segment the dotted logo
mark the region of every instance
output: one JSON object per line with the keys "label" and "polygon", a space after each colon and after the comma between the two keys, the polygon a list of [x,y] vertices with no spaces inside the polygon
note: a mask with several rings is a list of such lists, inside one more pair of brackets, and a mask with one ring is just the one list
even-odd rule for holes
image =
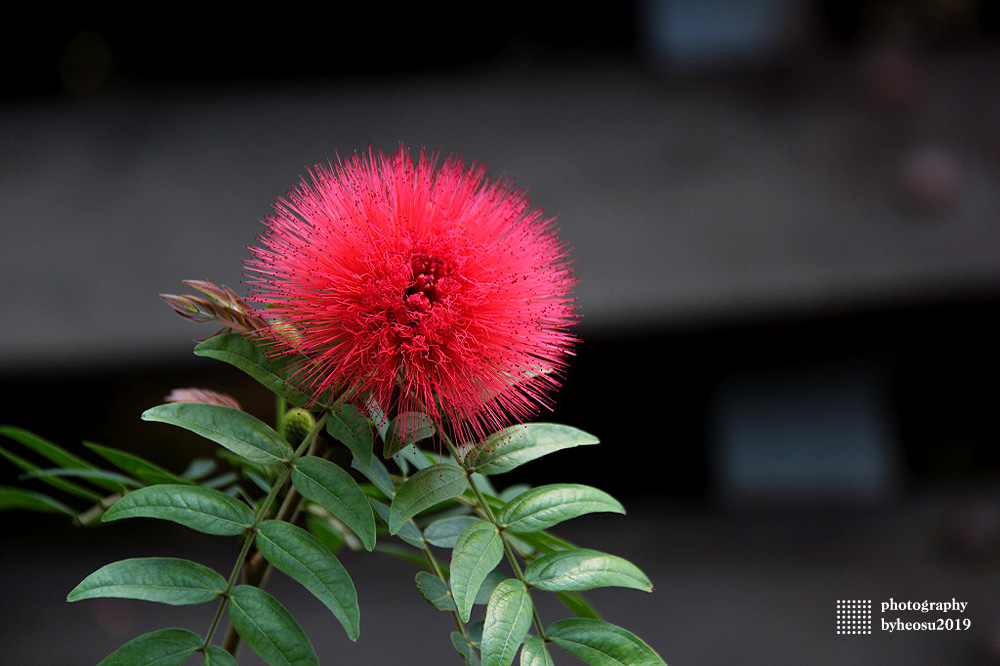
{"label": "dotted logo", "polygon": [[837,600],[837,608],[836,612],[837,622],[837,634],[852,635],[871,634],[872,617],[871,600]]}

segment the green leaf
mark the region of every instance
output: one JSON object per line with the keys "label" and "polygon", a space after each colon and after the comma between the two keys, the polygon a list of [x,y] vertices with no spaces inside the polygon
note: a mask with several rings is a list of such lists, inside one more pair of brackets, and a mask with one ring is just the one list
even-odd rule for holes
{"label": "green leaf", "polygon": [[575,545],[546,531],[539,531],[530,533],[522,533],[517,538],[524,543],[541,554],[546,554],[562,550],[576,548]]}
{"label": "green leaf", "polygon": [[197,458],[192,460],[185,471],[180,475],[186,479],[196,481],[203,479],[216,470],[217,466],[217,461],[210,458]]}
{"label": "green leaf", "polygon": [[456,610],[456,606],[450,590],[447,584],[435,575],[425,571],[421,571],[416,574],[415,579],[418,589],[427,601],[439,610],[450,611]]}
{"label": "green leaf", "polygon": [[602,620],[572,618],[557,621],[548,627],[546,634],[549,640],[592,666],[666,666],[665,662],[652,648],[639,638],[626,630]]}
{"label": "green leaf", "polygon": [[142,517],[169,520],[207,534],[227,536],[240,534],[252,525],[254,518],[253,512],[245,503],[222,492],[197,486],[166,484],[161,484],[138,489],[124,496],[105,512],[101,521],[112,521],[120,519]]}
{"label": "green leaf", "polygon": [[483,666],[510,666],[532,621],[533,608],[528,589],[517,579],[506,579],[497,585],[487,607],[481,649]]}
{"label": "green leaf", "polygon": [[[82,469],[97,470],[97,467],[70,453],[58,446],[28,431],[19,428],[7,426],[0,426],[0,434],[16,441],[47,459],[60,467],[70,469]],[[112,492],[123,492],[125,488],[116,482],[102,479],[94,479],[93,482],[98,486]]]}
{"label": "green leaf", "polygon": [[248,479],[256,485],[260,490],[266,494],[270,493],[271,489],[271,485],[266,476],[247,468],[241,469],[241,472],[243,477]]}
{"label": "green leaf", "polygon": [[491,497],[497,500],[499,504],[503,505],[503,502],[499,500],[499,493],[494,487],[490,478],[474,471],[470,477],[473,483],[477,485],[482,493],[488,497]]}
{"label": "green leaf", "polygon": [[204,639],[188,629],[169,628],[151,632],[133,639],[123,645],[97,665],[100,666],[176,666],[182,663],[201,647]]}
{"label": "green leaf", "polygon": [[240,479],[238,475],[235,471],[228,471],[230,472],[225,472],[209,479],[201,480],[201,486],[206,488],[215,489],[232,484]]}
{"label": "green leaf", "polygon": [[309,516],[307,519],[307,525],[308,531],[318,538],[332,553],[336,554],[348,539],[354,540],[353,533],[349,533],[342,523],[325,515],[323,516]]}
{"label": "green leaf", "polygon": [[624,509],[620,503],[608,494],[593,487],[576,484],[552,484],[526,491],[504,506],[497,517],[505,529],[515,533],[532,532],[548,528],[563,521],[593,512],[611,512],[625,514]]}
{"label": "green leaf", "polygon": [[355,405],[345,404],[335,410],[331,410],[326,426],[327,431],[330,436],[344,444],[361,464],[367,467],[374,461],[373,448],[373,437],[371,427],[368,419]]}
{"label": "green leaf", "polygon": [[558,592],[554,594],[576,617],[591,619],[601,619],[600,616],[590,603],[579,592]]}
{"label": "green leaf", "polygon": [[423,551],[420,551],[400,546],[382,540],[376,547],[375,552],[388,555],[407,562],[411,565],[421,568],[430,569],[429,564]]}
{"label": "green leaf", "polygon": [[549,654],[544,642],[540,637],[532,636],[525,641],[521,650],[519,666],[554,666],[554,662]]}
{"label": "green leaf", "polygon": [[480,521],[474,516],[466,515],[464,516],[454,516],[437,520],[429,524],[424,530],[424,538],[433,545],[444,548],[453,548],[461,532],[470,525]]}
{"label": "green leaf", "polygon": [[455,649],[461,656],[466,666],[480,666],[481,663],[479,657],[469,639],[460,632],[456,631],[451,633],[452,643]]}
{"label": "green leaf", "polygon": [[490,598],[494,590],[499,583],[507,577],[498,567],[489,572],[481,585],[479,590],[474,600],[474,605],[479,605],[488,604]]}
{"label": "green leaf", "polygon": [[240,585],[232,590],[228,609],[230,620],[243,640],[267,663],[294,666],[318,666],[319,662],[310,641],[294,617],[272,596],[256,587]]}
{"label": "green leaf", "polygon": [[76,515],[75,511],[58,501],[40,493],[7,486],[0,486],[0,511],[15,509],[20,509],[43,512],[61,513],[72,516]]}
{"label": "green leaf", "polygon": [[497,497],[505,503],[513,499],[522,493],[530,489],[532,487],[528,484],[520,483],[505,488]]}
{"label": "green leaf", "polygon": [[556,552],[540,557],[529,564],[524,573],[526,582],[531,586],[547,591],[578,591],[607,586],[627,587],[651,592],[654,586],[640,569],[623,558],[588,549],[573,549]]}
{"label": "green leaf", "polygon": [[84,442],[84,445],[110,462],[128,474],[148,484],[191,484],[194,483],[136,455],[90,442]]}
{"label": "green leaf", "polygon": [[437,459],[432,459],[433,456],[415,446],[407,446],[398,450],[392,458],[396,463],[402,467],[407,462],[413,465],[416,470],[423,469],[435,465],[440,464],[441,461]]}
{"label": "green leaf", "polygon": [[282,463],[290,459],[293,453],[288,443],[274,430],[259,420],[240,410],[223,406],[195,403],[169,403],[149,409],[141,415],[144,420],[167,423],[181,427],[207,438],[252,462],[266,465]]}
{"label": "green leaf", "polygon": [[[412,520],[406,520],[397,532],[396,536],[410,545],[422,550],[426,545],[420,530]],[[379,501],[372,499],[369,500],[371,505],[382,521],[388,524],[391,512],[390,507]]]}
{"label": "green leaf", "polygon": [[245,471],[252,471],[258,474],[267,474],[268,467],[264,465],[253,463],[243,457],[232,452],[226,449],[217,449],[213,452],[220,459],[239,469],[241,473]]}
{"label": "green leaf", "polygon": [[[53,487],[73,495],[98,503],[104,500],[102,496],[94,491],[56,476],[49,475],[44,473],[33,476]],[[38,465],[0,447],[0,455],[22,470],[31,473],[42,471]]]}
{"label": "green leaf", "polygon": [[303,497],[322,506],[348,526],[361,540],[366,550],[370,551],[374,548],[376,537],[374,516],[367,497],[351,476],[344,470],[332,462],[313,456],[305,456],[295,462],[292,472],[292,482]]}
{"label": "green leaf", "polygon": [[109,597],[138,599],[174,605],[182,605],[203,603],[214,599],[226,589],[228,583],[217,572],[203,565],[183,559],[154,557],[129,559],[108,564],[88,576],[68,594],[67,600],[71,602],[92,598]]}
{"label": "green leaf", "polygon": [[456,497],[462,493],[468,485],[464,470],[454,464],[442,464],[418,471],[399,487],[391,505],[390,519],[388,525],[390,534],[396,534],[407,520],[419,513],[439,503]]}
{"label": "green leaf", "polygon": [[486,576],[497,566],[503,555],[503,545],[502,538],[495,526],[485,521],[479,520],[469,526],[459,535],[452,554],[450,579],[453,595],[463,623],[469,621],[476,596]]}
{"label": "green leaf", "polygon": [[389,425],[389,421],[385,411],[379,402],[367,391],[362,391],[354,396],[355,403],[362,406],[361,407],[375,427],[378,433],[380,438],[384,438]]}
{"label": "green leaf", "polygon": [[386,468],[375,456],[371,456],[370,460],[367,465],[362,462],[355,456],[352,461],[352,468],[357,470],[372,482],[372,484],[388,498],[392,499],[395,493],[395,487],[391,478]]}
{"label": "green leaf", "polygon": [[485,620],[480,620],[475,622],[471,623],[466,626],[466,633],[468,636],[470,643],[477,648],[481,645],[483,632],[484,628]]}
{"label": "green leaf", "polygon": [[257,345],[247,336],[237,333],[231,333],[212,337],[197,345],[194,350],[195,355],[212,358],[226,362],[241,370],[275,393],[280,395],[297,407],[308,407],[313,402],[311,398],[296,387],[290,379],[296,372],[295,363],[288,361],[286,355],[268,357],[265,348]]}
{"label": "green leaf", "polygon": [[433,422],[427,415],[419,412],[405,412],[396,416],[390,423],[385,435],[383,455],[387,458],[395,454],[405,447],[433,436],[436,432]]}
{"label": "green leaf", "polygon": [[98,469],[73,469],[59,468],[57,469],[41,469],[25,473],[22,478],[36,478],[45,481],[58,477],[67,477],[82,478],[90,480],[106,480],[115,482],[124,487],[141,487],[141,482],[121,474]]}
{"label": "green leaf", "polygon": [[216,645],[212,645],[207,647],[204,653],[204,659],[201,666],[238,666],[236,659],[222,648]]}
{"label": "green leaf", "polygon": [[509,427],[490,436],[476,449],[479,453],[475,460],[474,470],[485,475],[493,475],[507,472],[523,464],[553,452],[578,446],[598,444],[599,440],[594,436],[570,426],[546,423],[531,423]]}
{"label": "green leaf", "polygon": [[266,520],[258,526],[257,546],[266,559],[277,568],[301,584],[326,606],[342,625],[352,641],[357,640],[359,633],[359,609],[356,590],[349,574],[339,561],[319,539],[297,526],[279,520]]}

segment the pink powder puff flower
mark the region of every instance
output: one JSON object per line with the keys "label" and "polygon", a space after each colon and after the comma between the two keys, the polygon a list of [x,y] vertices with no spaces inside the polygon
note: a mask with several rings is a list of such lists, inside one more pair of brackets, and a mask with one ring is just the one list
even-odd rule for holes
{"label": "pink powder puff flower", "polygon": [[520,422],[545,405],[576,339],[566,331],[577,319],[571,291],[575,284],[566,247],[558,238],[553,223],[507,182],[487,180],[485,165],[466,166],[451,155],[438,167],[437,159],[422,152],[416,162],[403,146],[393,155],[356,155],[327,167],[317,166],[310,177],[277,202],[247,266],[259,315],[275,323],[261,332],[278,352],[304,357],[296,378],[314,394],[349,390],[402,412],[423,411],[438,423],[446,422],[461,441],[479,440],[514,421]]}

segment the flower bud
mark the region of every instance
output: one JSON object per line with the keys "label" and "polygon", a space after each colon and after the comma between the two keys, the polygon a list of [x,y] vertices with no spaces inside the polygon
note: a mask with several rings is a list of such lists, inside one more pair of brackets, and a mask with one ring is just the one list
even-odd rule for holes
{"label": "flower bud", "polygon": [[315,426],[316,422],[315,418],[312,413],[304,409],[296,408],[292,408],[287,411],[284,418],[282,430],[282,434],[286,440],[294,445],[302,442]]}

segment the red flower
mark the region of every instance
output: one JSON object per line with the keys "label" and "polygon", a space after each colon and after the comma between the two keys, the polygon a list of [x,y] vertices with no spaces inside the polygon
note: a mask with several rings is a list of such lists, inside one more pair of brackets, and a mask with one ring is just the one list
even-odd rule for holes
{"label": "red flower", "polygon": [[487,180],[482,164],[466,168],[458,158],[448,157],[441,166],[423,152],[415,162],[404,147],[394,155],[356,155],[331,167],[318,166],[312,175],[277,203],[248,265],[261,315],[279,323],[263,331],[281,352],[296,352],[309,360],[302,365],[299,379],[317,395],[328,389],[356,390],[400,411],[425,411],[436,421],[447,421],[462,440],[481,437],[529,416],[555,386],[575,338],[566,331],[576,318],[568,251],[556,235],[552,220],[532,208],[523,193],[504,182]]}

